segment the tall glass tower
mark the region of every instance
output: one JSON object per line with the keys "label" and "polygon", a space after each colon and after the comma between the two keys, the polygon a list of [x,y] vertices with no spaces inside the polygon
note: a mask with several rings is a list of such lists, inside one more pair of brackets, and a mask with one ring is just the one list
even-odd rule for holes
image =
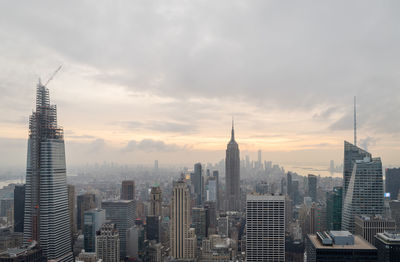
{"label": "tall glass tower", "polygon": [[67,261],[73,261],[73,257],[71,247],[71,240],[66,177],[65,148],[64,148],[63,129],[57,125],[57,113],[55,105],[50,105],[49,90],[39,81],[37,86],[36,101],[36,112],[33,112],[29,120],[29,134],[27,156],[26,187],[25,200],[24,235],[24,242],[28,243],[36,240],[42,248],[44,254],[48,260]]}

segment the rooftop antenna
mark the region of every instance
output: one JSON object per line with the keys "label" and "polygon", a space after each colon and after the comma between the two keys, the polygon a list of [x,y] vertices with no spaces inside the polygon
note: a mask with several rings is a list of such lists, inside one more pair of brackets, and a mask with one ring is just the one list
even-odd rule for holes
{"label": "rooftop antenna", "polygon": [[357,115],[356,112],[356,96],[354,96],[354,145],[357,146],[357,142],[356,127],[357,129],[356,120]]}

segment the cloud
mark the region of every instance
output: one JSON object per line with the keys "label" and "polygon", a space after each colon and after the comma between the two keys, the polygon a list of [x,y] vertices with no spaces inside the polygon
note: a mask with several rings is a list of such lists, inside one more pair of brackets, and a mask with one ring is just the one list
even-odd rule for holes
{"label": "cloud", "polygon": [[144,139],[140,141],[131,140],[128,143],[122,150],[122,151],[127,152],[137,151],[152,152],[169,152],[181,150],[185,149],[180,147],[175,144],[166,144],[165,142],[158,140],[148,139]]}
{"label": "cloud", "polygon": [[378,140],[378,139],[371,137],[368,136],[368,137],[363,138],[359,140],[359,146],[365,150],[368,151],[368,147],[370,146],[374,146]]}
{"label": "cloud", "polygon": [[117,123],[122,126],[129,129],[136,130],[148,130],[161,132],[166,133],[178,133],[185,134],[192,133],[196,132],[197,128],[197,127],[194,123],[186,123],[167,121],[150,121],[146,122],[134,121],[124,121],[124,122]]}

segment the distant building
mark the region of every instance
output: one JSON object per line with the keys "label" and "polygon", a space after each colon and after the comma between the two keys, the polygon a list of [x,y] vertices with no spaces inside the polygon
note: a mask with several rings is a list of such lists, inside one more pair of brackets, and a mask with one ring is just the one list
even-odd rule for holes
{"label": "distant building", "polygon": [[95,239],[96,237],[96,233],[101,227],[105,222],[105,210],[101,209],[93,209],[91,210],[85,211],[84,216],[84,225],[83,229],[84,241],[84,248],[86,252],[95,252],[96,243]]}
{"label": "distant building", "polygon": [[314,175],[313,174],[309,174],[308,177],[308,194],[311,198],[313,202],[316,202],[317,200],[317,177]]}
{"label": "distant building", "polygon": [[225,193],[226,197],[226,211],[240,211],[241,207],[240,205],[241,203],[240,180],[240,157],[239,146],[235,140],[234,131],[233,121],[232,123],[231,139],[227,146],[225,163],[226,189]]}
{"label": "distant building", "polygon": [[201,163],[196,163],[194,166],[194,171],[195,172],[191,173],[190,179],[192,184],[194,188],[195,202],[198,206],[202,205],[203,197],[203,171]]}
{"label": "distant building", "polygon": [[255,195],[251,194],[247,195],[246,208],[246,225],[247,229],[246,242],[246,261],[250,262],[257,261],[269,261],[274,262],[285,261],[285,196],[263,195]]}
{"label": "distant building", "polygon": [[398,198],[399,191],[400,187],[400,168],[387,168],[385,171],[385,192],[390,193],[390,199],[393,200],[397,200]]}
{"label": "distant building", "polygon": [[103,262],[120,262],[120,242],[118,230],[116,229],[115,224],[109,223],[105,223],[96,234],[96,254],[98,259],[102,259]]}
{"label": "distant building", "polygon": [[325,231],[326,229],[326,206],[319,203],[314,202],[311,207],[310,210],[310,233],[314,234],[315,233],[321,231]]}
{"label": "distant building", "polygon": [[7,226],[5,227],[0,227],[0,252],[5,250],[9,248],[16,248],[22,246],[23,242],[23,233],[21,232],[13,232],[13,231],[11,226]]}
{"label": "distant building", "polygon": [[347,230],[354,233],[354,218],[358,215],[382,215],[384,206],[383,191],[382,163],[380,158],[372,158],[366,157],[362,160],[355,160],[353,163],[353,171],[350,178],[343,206],[342,219],[342,230]]}
{"label": "distant building", "polygon": [[162,216],[162,192],[159,186],[154,186],[151,188],[150,197],[150,205],[149,216]]}
{"label": "distant building", "polygon": [[75,260],[75,261],[92,262],[98,262],[97,254],[94,252],[86,252],[86,250],[83,250],[78,256]]}
{"label": "distant building", "polygon": [[127,181],[122,181],[121,190],[121,199],[124,200],[135,200],[135,182],[131,180],[125,180]]}
{"label": "distant building", "polygon": [[399,261],[400,257],[400,233],[398,232],[385,232],[383,233],[378,233],[375,238],[375,245],[378,250],[378,260],[376,261],[382,262],[395,261]]}
{"label": "distant building", "polygon": [[42,249],[39,246],[36,241],[34,241],[28,246],[22,246],[15,248],[10,248],[5,251],[1,252],[0,253],[0,262],[45,262],[48,260],[43,255]]}
{"label": "distant building", "polygon": [[89,193],[84,193],[86,194],[78,195],[77,198],[77,229],[79,230],[83,230],[84,212],[92,209],[96,208],[96,199],[95,194]]}
{"label": "distant building", "polygon": [[256,193],[261,194],[268,194],[269,190],[268,192],[268,183],[265,181],[261,181],[261,182],[256,184],[255,189]]}
{"label": "distant building", "polygon": [[315,234],[309,234],[307,239],[306,248],[306,261],[308,262],[327,261],[332,262],[336,261],[341,262],[370,262],[377,261],[377,249],[361,237],[354,235],[347,231],[327,231],[323,232],[318,232]]}
{"label": "distant building", "polygon": [[378,233],[382,233],[386,231],[393,231],[397,228],[395,222],[393,219],[385,218],[379,215],[375,216],[360,215],[355,217],[355,234],[361,236],[365,239],[370,243],[375,246],[375,235]]}
{"label": "distant building", "polygon": [[14,232],[23,232],[24,224],[24,219],[25,199],[25,185],[16,185],[14,189]]}
{"label": "distant building", "polygon": [[146,248],[145,257],[146,258],[145,261],[152,262],[162,262],[163,257],[162,254],[162,247],[161,243],[153,242],[155,241],[150,241],[150,242]]}
{"label": "distant building", "polygon": [[75,186],[73,185],[68,184],[67,186],[68,194],[68,205],[69,215],[70,225],[71,239],[73,239],[73,238],[76,233],[76,223],[75,204],[75,196],[76,198],[75,191]]}
{"label": "distant building", "polygon": [[328,231],[332,230],[336,231],[341,230],[342,216],[342,203],[343,191],[343,187],[335,187],[334,186],[333,191],[327,192],[326,197],[326,215],[327,229]]}
{"label": "distant building", "polygon": [[127,230],[133,226],[136,218],[136,209],[134,200],[108,200],[102,202],[102,207],[106,212],[106,220],[107,220],[114,224],[119,233],[120,245],[120,257],[123,258],[126,256],[126,235]]}
{"label": "distant building", "polygon": [[12,210],[14,205],[14,199],[10,198],[5,198],[7,199],[0,199],[0,217],[7,217],[10,210]]}
{"label": "distant building", "polygon": [[391,216],[395,221],[397,230],[400,230],[400,200],[391,200],[390,202],[389,200],[389,204],[391,215]]}

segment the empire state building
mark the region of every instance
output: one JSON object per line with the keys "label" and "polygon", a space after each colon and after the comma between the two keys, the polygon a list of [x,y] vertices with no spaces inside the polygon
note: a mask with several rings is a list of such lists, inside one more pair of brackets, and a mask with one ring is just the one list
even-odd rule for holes
{"label": "empire state building", "polygon": [[225,165],[226,171],[225,173],[226,177],[226,207],[227,211],[240,211],[240,168],[240,164],[239,149],[238,145],[235,140],[234,133],[234,126],[232,121],[232,128],[231,139],[227,146],[226,155],[226,161]]}

